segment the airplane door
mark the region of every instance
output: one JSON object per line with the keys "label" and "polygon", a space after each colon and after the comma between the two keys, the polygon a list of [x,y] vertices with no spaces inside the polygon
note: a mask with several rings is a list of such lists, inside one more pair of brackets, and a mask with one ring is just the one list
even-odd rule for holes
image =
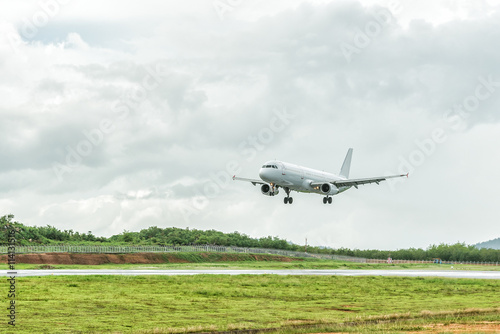
{"label": "airplane door", "polygon": [[282,175],[286,175],[286,172],[285,167],[283,163],[280,163],[280,166],[282,171]]}

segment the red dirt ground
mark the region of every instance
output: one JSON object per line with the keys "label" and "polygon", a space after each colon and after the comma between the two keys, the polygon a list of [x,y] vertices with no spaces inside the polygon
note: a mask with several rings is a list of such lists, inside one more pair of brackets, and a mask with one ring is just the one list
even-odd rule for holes
{"label": "red dirt ground", "polygon": [[[500,322],[478,322],[480,323],[472,324],[431,324],[423,326],[426,329],[419,331],[410,331],[404,333],[411,334],[440,333],[500,333]],[[318,334],[341,334],[347,332],[331,332],[329,333],[315,333]]]}
{"label": "red dirt ground", "polygon": [[417,334],[418,333],[500,333],[500,322],[479,322],[481,323],[471,324],[435,324],[423,326],[426,330],[415,332],[407,332],[408,334],[413,333]]}
{"label": "red dirt ground", "polygon": [[[92,254],[70,253],[42,253],[40,254],[20,254],[16,256],[16,263],[37,264],[66,264],[95,265],[111,263],[118,264],[148,264],[171,263],[189,263],[187,259],[180,258],[174,253],[144,253],[122,254]],[[250,256],[257,261],[273,261],[290,262],[296,260],[288,257],[263,254],[251,254]],[[222,254],[217,262],[243,261],[241,254]],[[0,261],[6,263],[7,261],[7,255],[0,255]],[[200,253],[201,258],[209,259],[209,253]]]}

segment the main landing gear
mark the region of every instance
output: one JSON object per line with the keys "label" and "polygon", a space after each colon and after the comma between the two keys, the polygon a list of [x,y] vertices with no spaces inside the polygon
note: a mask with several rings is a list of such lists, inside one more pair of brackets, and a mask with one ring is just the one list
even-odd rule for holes
{"label": "main landing gear", "polygon": [[327,196],[323,198],[323,203],[325,204],[329,203],[327,204],[331,204],[333,200],[332,197]]}
{"label": "main landing gear", "polygon": [[292,204],[293,202],[293,198],[289,196],[290,194],[290,189],[286,187],[284,189],[287,195],[284,199],[284,204]]}

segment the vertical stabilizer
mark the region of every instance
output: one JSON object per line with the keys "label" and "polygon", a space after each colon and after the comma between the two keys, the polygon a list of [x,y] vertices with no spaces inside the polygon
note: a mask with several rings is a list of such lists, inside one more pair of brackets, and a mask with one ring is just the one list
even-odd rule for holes
{"label": "vertical stabilizer", "polygon": [[341,169],[339,175],[347,179],[349,178],[349,173],[351,164],[351,160],[352,156],[353,148],[349,148],[349,149],[345,158]]}

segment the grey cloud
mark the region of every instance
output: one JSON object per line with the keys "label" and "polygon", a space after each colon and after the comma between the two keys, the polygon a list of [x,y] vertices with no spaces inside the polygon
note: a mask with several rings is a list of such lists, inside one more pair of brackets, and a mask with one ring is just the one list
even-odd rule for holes
{"label": "grey cloud", "polygon": [[[336,2],[324,5],[303,5],[254,22],[218,21],[216,16],[195,15],[182,24],[183,17],[143,25],[138,21],[93,22],[87,16],[75,24],[55,21],[36,37],[44,43],[27,45],[29,62],[24,68],[10,68],[1,83],[3,90],[27,98],[16,105],[1,107],[2,119],[0,130],[7,139],[0,143],[0,183],[3,197],[19,200],[25,193],[46,198],[43,206],[29,203],[40,211],[29,219],[43,225],[49,221],[62,226],[77,210],[81,215],[71,228],[112,234],[127,229],[169,224],[243,231],[258,236],[268,233],[302,242],[303,234],[310,233],[318,242],[355,245],[358,237],[360,247],[378,244],[360,236],[362,231],[375,231],[377,224],[388,228],[404,219],[409,226],[425,226],[434,212],[439,218],[447,215],[437,207],[424,215],[421,207],[411,208],[403,199],[414,202],[422,196],[429,196],[427,202],[442,200],[429,192],[425,176],[444,163],[440,158],[449,148],[443,144],[419,169],[422,187],[416,187],[409,181],[392,193],[385,187],[355,191],[339,197],[335,210],[318,209],[318,196],[298,195],[293,207],[284,208],[280,199],[263,198],[258,188],[245,184],[229,183],[186,223],[181,212],[213,177],[214,173],[224,171],[228,161],[237,161],[246,177],[255,177],[262,161],[277,158],[337,172],[347,148],[355,146],[353,172],[362,177],[396,167],[400,157],[415,149],[415,140],[420,140],[441,123],[444,112],[475,92],[479,76],[491,76],[500,81],[497,44],[500,27],[497,14],[479,20],[453,21],[437,26],[417,20],[404,29],[395,19],[348,63],[340,48],[341,42],[353,43],[353,39],[381,7],[365,7],[354,1]],[[86,138],[83,132],[98,128],[102,119],[111,119],[114,129],[59,183],[52,169],[53,161],[64,163],[68,146],[74,148]],[[467,118],[467,131],[447,133],[461,139],[473,134],[475,127],[498,125],[498,90]],[[296,117],[258,150],[248,143],[248,138],[269,127],[276,110],[286,109]],[[147,98],[139,103],[127,101],[143,83],[144,78],[158,63],[165,67],[159,87],[147,91]],[[70,32],[78,32],[90,50],[56,48],[50,62],[41,55]],[[298,218],[310,214],[312,206],[316,224],[314,228]],[[403,228],[398,228],[396,237],[410,242]],[[383,239],[377,243],[398,247],[403,244]],[[466,223],[457,223],[457,233],[467,233]],[[454,195],[450,194],[443,207],[452,209]],[[126,115],[115,109],[128,103]],[[405,210],[399,209],[394,197],[403,202]],[[36,57],[44,60],[41,66],[33,64]]]}

